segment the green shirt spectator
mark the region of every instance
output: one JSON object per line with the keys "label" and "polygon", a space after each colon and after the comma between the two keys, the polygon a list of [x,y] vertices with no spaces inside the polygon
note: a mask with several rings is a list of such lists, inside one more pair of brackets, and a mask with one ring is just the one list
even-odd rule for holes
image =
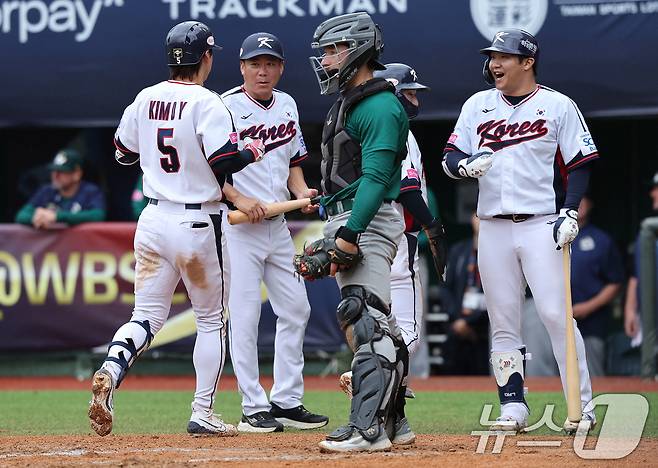
{"label": "green shirt spectator", "polygon": [[51,185],[42,186],[19,211],[16,216],[15,221],[20,224],[31,225],[38,229],[51,229],[55,223],[61,223],[71,226],[86,222],[103,221],[106,215],[104,195],[99,187],[94,184],[82,180],[82,158],[76,150],[66,149],[58,153],[49,167],[51,171]]}

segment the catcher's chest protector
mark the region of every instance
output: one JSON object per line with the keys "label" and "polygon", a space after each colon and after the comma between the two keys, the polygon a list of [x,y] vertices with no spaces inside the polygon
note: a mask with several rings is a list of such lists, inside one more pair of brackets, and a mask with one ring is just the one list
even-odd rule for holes
{"label": "catcher's chest protector", "polygon": [[381,78],[377,78],[368,81],[344,93],[331,108],[325,121],[323,129],[321,148],[322,156],[321,170],[322,176],[322,189],[324,194],[331,194],[339,191],[361,177],[361,146],[344,129],[346,115],[351,108],[364,98],[383,91],[395,92],[394,86],[389,82]]}

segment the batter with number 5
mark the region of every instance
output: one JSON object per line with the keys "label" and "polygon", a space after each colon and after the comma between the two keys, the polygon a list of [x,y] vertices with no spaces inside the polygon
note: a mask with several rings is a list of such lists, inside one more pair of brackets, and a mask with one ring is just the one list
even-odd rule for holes
{"label": "batter with number 5", "polygon": [[[491,430],[519,431],[527,426],[529,411],[524,395],[524,362],[526,355],[521,335],[521,314],[526,282],[532,291],[539,315],[549,334],[565,392],[566,362],[565,339],[566,327],[564,307],[566,297],[561,248],[568,248],[578,233],[577,209],[589,182],[590,163],[599,157],[583,117],[575,103],[565,95],[537,83],[536,76],[539,47],[537,40],[529,33],[515,28],[497,32],[490,47],[480,50],[487,57],[483,71],[485,80],[496,88],[476,93],[466,101],[444,151],[443,169],[452,178],[476,178],[480,184],[477,214],[480,219],[478,264],[491,325],[492,339],[491,361],[498,388],[502,412]],[[592,397],[583,339],[575,327],[576,348],[580,378],[580,394],[583,411],[582,419],[592,427],[595,423],[593,411],[587,405]],[[568,432],[576,431],[576,425],[567,420],[563,428]]]}
{"label": "batter with number 5", "polygon": [[109,434],[113,425],[113,394],[139,356],[147,349],[169,314],[172,296],[180,278],[184,282],[195,314],[197,334],[193,355],[196,378],[196,389],[187,431],[193,435],[237,436],[236,427],[221,420],[213,411],[216,388],[226,355],[224,317],[230,273],[222,224],[223,196],[243,211],[264,215],[264,207],[258,202],[248,201],[226,182],[227,176],[262,158],[265,152],[261,140],[254,140],[238,152],[236,130],[230,113],[219,96],[203,86],[212,68],[213,50],[217,50],[212,33],[204,23],[189,21],[174,26],[167,35],[166,42],[170,79],[144,89],[126,109],[115,135],[116,159],[123,164],[139,163],[144,174],[143,187],[149,203],[140,215],[134,239],[135,262],[135,305],[131,320],[117,330],[109,346],[107,356],[92,380],[93,395],[89,410],[92,429],[101,436]]}

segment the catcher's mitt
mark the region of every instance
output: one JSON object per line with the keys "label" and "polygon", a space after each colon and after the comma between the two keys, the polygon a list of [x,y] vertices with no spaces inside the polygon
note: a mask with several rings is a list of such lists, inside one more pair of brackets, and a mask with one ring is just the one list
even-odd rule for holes
{"label": "catcher's mitt", "polygon": [[310,281],[328,276],[330,272],[330,268],[332,263],[340,265],[347,269],[351,268],[362,260],[363,256],[362,252],[359,248],[358,253],[352,254],[344,251],[337,247],[334,239],[322,238],[305,247],[303,253],[294,256],[293,263],[296,272],[305,279]]}

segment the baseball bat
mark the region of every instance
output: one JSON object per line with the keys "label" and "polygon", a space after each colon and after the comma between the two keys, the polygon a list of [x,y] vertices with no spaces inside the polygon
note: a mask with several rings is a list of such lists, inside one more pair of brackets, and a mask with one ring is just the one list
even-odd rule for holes
{"label": "baseball bat", "polygon": [[[304,208],[306,205],[318,203],[316,198],[301,198],[303,199],[287,200],[289,201],[270,203],[265,205],[266,211],[265,217],[270,217],[298,209]],[[249,221],[248,215],[242,211],[236,210],[230,210],[227,215],[229,224],[234,225],[245,223]]]}
{"label": "baseball bat", "polygon": [[563,264],[566,304],[566,370],[567,400],[568,420],[575,423],[580,422],[582,411],[580,393],[580,386],[578,360],[576,350],[574,324],[572,304],[571,287],[570,260],[570,244],[563,246]]}

